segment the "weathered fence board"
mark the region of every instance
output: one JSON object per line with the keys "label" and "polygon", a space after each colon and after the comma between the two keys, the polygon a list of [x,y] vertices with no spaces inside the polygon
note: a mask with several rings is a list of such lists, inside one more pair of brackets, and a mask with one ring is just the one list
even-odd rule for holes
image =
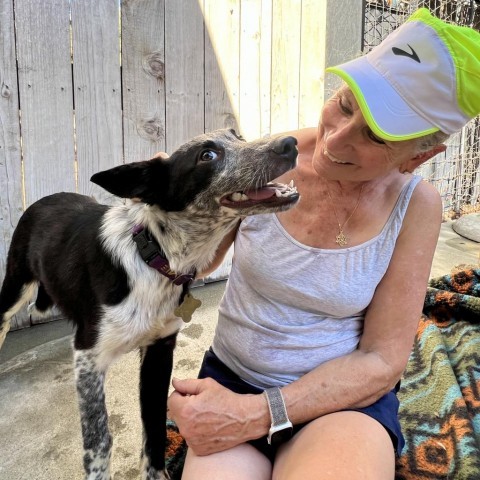
{"label": "weathered fence board", "polygon": [[[271,2],[261,2],[261,28],[259,60],[260,89],[259,93],[260,111],[261,118],[260,129],[260,136],[263,137],[271,133],[271,104],[272,100],[271,91],[272,67],[272,13],[273,7]],[[248,110],[244,110],[244,117],[248,115]],[[244,71],[242,75],[248,75]],[[248,51],[244,53],[248,56]]]}
{"label": "weathered fence board", "polygon": [[272,75],[271,128],[273,132],[280,132],[292,130],[298,128],[299,112],[299,83],[301,24],[301,0],[292,0],[288,2],[284,1],[273,2],[272,23]]}
{"label": "weathered fence board", "polygon": [[271,22],[265,23],[265,16],[271,21],[271,5],[268,5],[268,11],[265,7],[267,2],[260,2],[253,0],[242,1],[241,10],[241,21],[239,79],[240,94],[239,99],[239,118],[244,114],[249,116],[251,120],[242,124],[241,132],[247,139],[251,140],[269,133],[270,123],[270,100],[271,62],[270,58],[271,44]]}
{"label": "weathered fence board", "polygon": [[314,126],[318,123],[320,115],[320,109],[324,101],[324,81],[325,49],[321,47],[325,44],[326,18],[326,2],[319,2],[316,0],[302,0],[301,42],[301,46],[299,72],[300,77],[299,94],[299,125],[306,126]]}
{"label": "weathered fence board", "polygon": [[50,0],[40,4],[35,0],[15,0],[16,37],[21,118],[21,125],[26,205],[29,205],[41,197],[62,190],[75,191],[73,108],[70,38],[70,2],[66,0]]}
{"label": "weathered fence board", "polygon": [[77,172],[78,192],[93,196],[100,202],[110,202],[110,196],[104,190],[90,182],[90,177],[94,173],[123,163],[120,54],[119,7],[117,0],[84,0],[72,2],[72,15],[73,86],[74,94]]}
{"label": "weathered fence board", "polygon": [[[157,152],[166,150],[165,135],[165,27],[165,0],[124,0],[121,5],[122,11],[122,63],[123,97],[124,158],[125,162],[149,159]],[[181,38],[177,37],[176,41],[182,43]]]}
{"label": "weathered fence board", "polygon": [[231,0],[220,2],[213,0],[204,0],[203,9],[203,14],[205,25],[205,131],[210,131],[220,128],[233,128],[239,130],[237,119],[239,112],[239,41],[240,37],[239,28],[240,0]]}
{"label": "weathered fence board", "polygon": [[[21,114],[22,155],[24,172],[25,202],[27,207],[43,196],[62,191],[76,191],[74,146],[74,135],[72,69],[70,41],[70,2],[66,0],[55,0],[43,3],[39,9],[38,2],[31,0],[16,0],[15,6],[16,42],[18,67],[19,103]],[[41,323],[47,319],[30,317],[24,309],[16,315],[17,322],[23,325],[31,323]]]}
{"label": "weathered fence board", "polygon": [[[326,24],[325,47],[325,66],[333,66],[360,56],[362,47],[363,11],[363,1],[348,0],[346,1],[338,0],[334,0],[326,2]],[[342,82],[338,77],[329,73],[325,78],[325,98],[330,97]]]}
{"label": "weathered fence board", "polygon": [[[0,2],[0,9],[0,281],[3,280],[8,247],[10,244],[13,231],[23,210],[22,193],[22,183],[20,137],[20,131],[16,64],[13,13],[13,4],[9,2]],[[12,320],[12,327],[17,328],[28,323],[28,318],[24,315]]]}
{"label": "weathered fence board", "polygon": [[178,0],[174,1],[167,1],[165,7],[165,71],[166,93],[166,148],[169,153],[192,137],[204,132],[204,92],[204,26],[202,13],[197,2],[186,0]]}

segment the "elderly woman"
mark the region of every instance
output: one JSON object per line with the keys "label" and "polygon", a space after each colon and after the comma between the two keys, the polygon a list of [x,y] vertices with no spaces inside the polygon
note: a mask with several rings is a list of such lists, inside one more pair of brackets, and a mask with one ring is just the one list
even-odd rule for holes
{"label": "elderly woman", "polygon": [[235,237],[235,254],[232,270],[220,309],[219,320],[212,348],[206,354],[198,379],[175,380],[168,408],[189,446],[183,479],[256,480],[281,479],[394,479],[395,454],[400,452],[404,442],[397,416],[399,380],[408,360],[422,307],[442,217],[441,199],[435,188],[411,173],[421,164],[446,148],[442,142],[480,112],[480,35],[471,29],[444,24],[422,8],[368,55],[329,70],[344,79],[345,85],[324,105],[318,127],[292,133],[298,140],[298,166],[279,180],[287,183],[293,179],[302,197],[296,208],[276,215],[262,215],[246,218],[219,251],[218,262]]}

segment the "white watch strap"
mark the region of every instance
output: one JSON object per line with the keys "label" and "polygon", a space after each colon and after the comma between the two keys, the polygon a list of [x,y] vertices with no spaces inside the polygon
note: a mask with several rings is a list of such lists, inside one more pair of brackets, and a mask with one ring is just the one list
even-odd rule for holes
{"label": "white watch strap", "polygon": [[284,400],[280,388],[276,387],[265,389],[264,393],[267,399],[271,417],[271,423],[272,427],[291,423],[288,417]]}

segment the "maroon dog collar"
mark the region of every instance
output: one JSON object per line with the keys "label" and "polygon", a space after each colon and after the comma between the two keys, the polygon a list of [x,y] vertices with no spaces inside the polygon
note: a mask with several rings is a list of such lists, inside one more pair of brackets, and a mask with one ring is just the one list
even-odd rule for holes
{"label": "maroon dog collar", "polygon": [[155,269],[160,273],[171,280],[176,285],[182,285],[193,280],[195,276],[195,273],[189,274],[178,274],[170,268],[169,262],[166,258],[164,253],[160,246],[150,233],[149,230],[140,225],[136,225],[132,231],[132,237],[137,246],[139,252],[143,260],[151,267]]}

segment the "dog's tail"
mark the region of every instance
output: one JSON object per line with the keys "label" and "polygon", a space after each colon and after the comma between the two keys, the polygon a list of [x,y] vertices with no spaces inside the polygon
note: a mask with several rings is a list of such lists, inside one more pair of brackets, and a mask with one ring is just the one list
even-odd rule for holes
{"label": "dog's tail", "polygon": [[26,236],[17,228],[13,235],[12,242],[7,258],[5,279],[0,292],[0,349],[10,328],[12,317],[16,314],[27,301],[33,297],[38,283],[34,278],[28,263],[26,252],[25,241]]}
{"label": "dog's tail", "polygon": [[5,278],[0,291],[0,349],[10,328],[12,318],[22,307],[25,303],[33,297],[38,283],[31,269],[30,265],[29,244],[31,236],[33,209],[33,205],[24,212],[20,219],[12,237],[11,243],[7,257]]}
{"label": "dog's tail", "polygon": [[0,348],[1,348],[5,340],[6,335],[10,329],[11,319],[21,308],[26,303],[33,297],[37,288],[37,282],[19,283],[19,278],[13,278],[7,276],[2,287],[0,294]]}

